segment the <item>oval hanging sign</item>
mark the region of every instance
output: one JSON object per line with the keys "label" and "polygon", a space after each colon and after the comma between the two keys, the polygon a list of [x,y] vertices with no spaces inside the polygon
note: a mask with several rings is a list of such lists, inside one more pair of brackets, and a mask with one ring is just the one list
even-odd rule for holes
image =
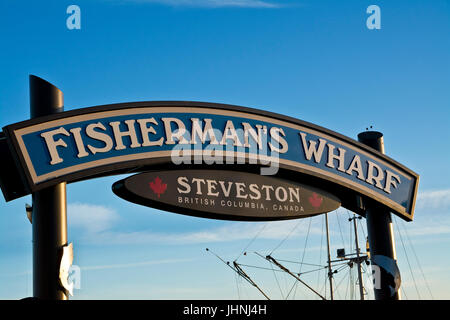
{"label": "oval hanging sign", "polygon": [[141,173],[119,181],[113,184],[114,193],[126,200],[143,205],[177,213],[201,217],[218,219],[252,221],[278,220],[302,218],[327,212],[337,209],[340,205],[340,201],[334,196],[328,193],[312,187],[278,178],[243,172],[216,170],[170,170]]}

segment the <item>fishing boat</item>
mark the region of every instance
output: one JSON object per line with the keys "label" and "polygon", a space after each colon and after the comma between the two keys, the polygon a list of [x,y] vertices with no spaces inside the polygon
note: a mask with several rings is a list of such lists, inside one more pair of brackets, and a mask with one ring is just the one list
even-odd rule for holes
{"label": "fishing boat", "polygon": [[[376,266],[371,265],[369,243],[363,217],[340,208],[334,211],[317,216],[301,219],[296,223],[292,223],[292,229],[269,251],[264,252],[260,250],[254,251],[249,250],[261,236],[264,231],[270,229],[271,222],[265,223],[234,260],[228,261],[210,248],[205,249],[235,273],[237,293],[239,299],[247,299],[255,296],[248,294],[248,290],[255,290],[260,293],[260,297],[268,300],[273,299],[355,300],[371,300],[375,299],[373,291],[376,280]],[[416,290],[409,295],[427,299],[433,299],[433,295],[422,269],[404,224],[398,219],[396,228],[396,235],[400,240],[403,255],[410,270],[409,274]],[[289,258],[289,254],[293,254],[293,249],[279,250],[295,233],[302,223],[306,232],[304,236],[303,249],[298,251],[295,258]],[[425,293],[420,294],[411,266],[412,254],[415,258],[415,262],[418,266],[428,291],[425,298]],[[316,232],[316,236],[320,237],[320,248],[307,248],[312,236],[311,227],[315,223],[323,232]],[[331,232],[329,222],[331,216],[335,220],[336,232]],[[401,299],[409,299],[405,290],[399,290]],[[330,234],[332,233],[338,244],[332,245]],[[307,253],[315,250],[315,254],[310,254],[310,260],[307,259]],[[301,238],[297,236],[291,243],[295,244]],[[271,292],[267,289],[278,288],[277,292]],[[272,284],[268,276],[270,272],[273,276]],[[243,293],[247,289],[247,296]],[[247,263],[246,259],[253,263]]]}

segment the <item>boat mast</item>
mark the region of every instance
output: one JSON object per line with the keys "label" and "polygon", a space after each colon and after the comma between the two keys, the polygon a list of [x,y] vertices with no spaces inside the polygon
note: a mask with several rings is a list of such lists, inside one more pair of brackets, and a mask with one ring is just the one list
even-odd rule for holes
{"label": "boat mast", "polygon": [[361,263],[362,261],[360,257],[360,250],[358,240],[358,235],[357,228],[356,219],[361,219],[360,215],[358,218],[354,213],[353,218],[349,218],[349,222],[353,220],[355,236],[356,253],[357,257],[356,261],[357,265],[358,277],[359,282],[360,298],[362,300],[364,300],[364,289],[362,280],[362,276]]}
{"label": "boat mast", "polygon": [[328,269],[328,275],[330,287],[330,299],[333,300],[334,300],[333,280],[333,275],[331,262],[330,245],[329,227],[328,220],[328,213],[325,213],[326,230],[327,238],[327,249]]}

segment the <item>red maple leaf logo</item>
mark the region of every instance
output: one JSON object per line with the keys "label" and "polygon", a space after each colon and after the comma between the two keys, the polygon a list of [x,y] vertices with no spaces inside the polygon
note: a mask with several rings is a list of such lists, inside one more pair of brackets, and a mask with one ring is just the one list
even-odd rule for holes
{"label": "red maple leaf logo", "polygon": [[323,199],[324,198],[320,197],[315,193],[314,192],[310,198],[309,196],[309,201],[314,208],[319,208],[321,206]]}
{"label": "red maple leaf logo", "polygon": [[158,198],[160,198],[160,195],[164,193],[167,188],[167,184],[163,184],[161,179],[158,177],[156,177],[155,180],[149,183],[150,187],[153,191],[156,195],[157,193]]}

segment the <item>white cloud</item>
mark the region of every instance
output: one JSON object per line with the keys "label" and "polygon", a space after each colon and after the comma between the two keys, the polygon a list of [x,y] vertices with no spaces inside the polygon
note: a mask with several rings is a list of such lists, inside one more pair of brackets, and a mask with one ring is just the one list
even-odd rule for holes
{"label": "white cloud", "polygon": [[72,203],[68,205],[68,225],[82,231],[82,241],[89,242],[115,244],[139,244],[154,243],[177,244],[211,243],[228,242],[254,239],[279,240],[300,238],[304,238],[308,232],[309,223],[310,225],[309,235],[321,235],[323,230],[322,227],[322,216],[313,217],[310,223],[309,218],[289,220],[265,222],[224,222],[221,226],[213,228],[183,232],[160,232],[151,230],[124,232],[117,227],[121,216],[113,209],[106,206],[83,203]]}
{"label": "white cloud", "polygon": [[[223,226],[208,229],[186,232],[157,232],[148,230],[142,231],[124,232],[117,229],[117,224],[119,217],[115,210],[104,206],[80,203],[68,204],[68,224],[72,227],[78,228],[85,232],[83,240],[89,242],[115,244],[139,244],[152,243],[183,244],[225,242],[253,239],[256,235],[258,239],[264,239],[281,240],[287,237],[291,239],[301,237],[305,237],[308,231],[309,219],[291,220],[267,222],[224,222]],[[321,234],[322,228],[318,219],[311,220],[310,234]]]}
{"label": "white cloud", "polygon": [[419,193],[416,202],[416,207],[414,217],[414,221],[407,223],[403,221],[400,222],[400,219],[396,219],[396,223],[400,223],[404,225],[401,229],[402,232],[405,227],[409,236],[416,237],[420,236],[421,237],[420,241],[427,240],[422,236],[445,235],[450,235],[450,189],[442,189],[444,190],[424,191]]}
{"label": "white cloud", "polygon": [[[166,259],[145,261],[122,264],[97,265],[93,266],[79,266],[82,272],[86,271],[90,271],[110,269],[119,269],[140,267],[153,265],[170,264],[174,264],[190,262],[194,261],[196,259],[190,259],[187,258],[183,259]],[[32,270],[20,272],[14,273],[1,273],[0,276],[5,277],[10,277],[27,276],[32,275]]]}
{"label": "white cloud", "polygon": [[[90,242],[114,244],[140,244],[153,243],[176,244],[213,243],[252,240],[257,234],[257,239],[283,240],[287,237],[292,239],[305,237],[308,231],[309,219],[277,221],[263,223],[239,222],[225,222],[220,227],[184,232],[161,232],[149,230],[130,232],[124,232],[117,229],[117,223],[120,217],[115,210],[105,206],[81,203],[68,204],[68,222],[70,226],[82,229],[85,233],[84,241]],[[421,237],[429,235],[443,235],[450,234],[450,217],[442,213],[448,212],[450,208],[450,189],[421,192],[418,196],[415,221],[405,225],[410,237]],[[312,235],[321,235],[323,231],[321,215],[312,219],[310,233]],[[339,235],[334,215],[331,215],[330,235],[342,245]],[[345,223],[341,227],[347,230]]]}
{"label": "white cloud", "polygon": [[[212,243],[251,240],[257,235],[258,239],[284,240],[288,235],[290,239],[305,237],[308,229],[309,219],[277,221],[263,223],[241,222],[225,222],[220,227],[184,232],[161,232],[149,230],[130,232],[124,232],[112,227],[117,227],[119,216],[115,210],[105,206],[80,203],[74,203],[68,205],[68,217],[70,226],[76,227],[86,231],[84,240],[113,244],[139,244],[154,243],[177,244]],[[409,236],[413,237],[431,235],[443,235],[450,234],[450,218],[445,213],[449,212],[450,206],[450,189],[427,191],[419,193],[417,201],[415,221],[406,225]],[[310,233],[312,235],[322,235],[322,216],[318,216],[312,219]],[[339,235],[334,215],[331,215],[330,235],[342,245]],[[345,223],[341,227],[347,230]],[[345,233],[345,241],[347,234]]]}
{"label": "white cloud", "polygon": [[[238,241],[243,240],[250,240],[254,238],[270,240],[279,240],[300,238],[304,238],[308,232],[310,218],[279,221],[263,222],[224,222],[221,226],[213,228],[183,232],[161,232],[150,230],[125,232],[120,230],[118,223],[120,219],[119,213],[115,210],[106,206],[83,203],[72,203],[68,205],[68,225],[82,232],[82,242],[89,242],[115,244],[140,244],[153,243],[176,244],[213,243]],[[323,216],[312,217],[309,235],[321,235],[323,231],[322,220]]]}
{"label": "white cloud", "polygon": [[119,219],[119,216],[114,209],[109,208],[104,206],[82,203],[73,203],[68,205],[67,211],[68,213],[68,224],[72,227],[80,228],[89,233],[92,234],[107,230]]}
{"label": "white cloud", "polygon": [[426,224],[418,224],[409,228],[408,229],[408,235],[412,237],[417,236],[424,236],[441,235],[450,234],[450,227],[448,219],[444,225],[438,222],[433,222]]}
{"label": "white cloud", "polygon": [[[253,239],[257,234],[259,239],[284,239],[288,234],[292,238],[306,235],[309,221],[310,220],[304,219],[302,221],[296,220],[269,222],[265,228],[263,223],[233,222],[217,228],[209,230],[204,230],[181,233],[161,233],[148,231],[136,232],[103,232],[95,236],[96,242],[103,241],[109,243],[131,244],[144,243],[153,243],[157,242],[171,244],[226,242]],[[320,234],[322,231],[313,222],[310,230],[310,234]],[[293,229],[298,224],[297,228]]]}
{"label": "white cloud", "polygon": [[127,2],[144,3],[154,3],[172,6],[181,6],[194,7],[211,8],[229,7],[252,8],[276,8],[281,6],[278,4],[260,0],[127,0]]}
{"label": "white cloud", "polygon": [[82,271],[93,270],[117,269],[129,268],[146,266],[153,265],[168,264],[177,263],[181,263],[193,261],[195,259],[164,259],[160,260],[155,260],[138,262],[125,264],[112,264],[108,265],[86,266],[80,266],[80,267]]}
{"label": "white cloud", "polygon": [[446,210],[450,209],[450,189],[443,189],[445,190],[427,191],[418,193],[417,202],[417,209],[435,209]]}

